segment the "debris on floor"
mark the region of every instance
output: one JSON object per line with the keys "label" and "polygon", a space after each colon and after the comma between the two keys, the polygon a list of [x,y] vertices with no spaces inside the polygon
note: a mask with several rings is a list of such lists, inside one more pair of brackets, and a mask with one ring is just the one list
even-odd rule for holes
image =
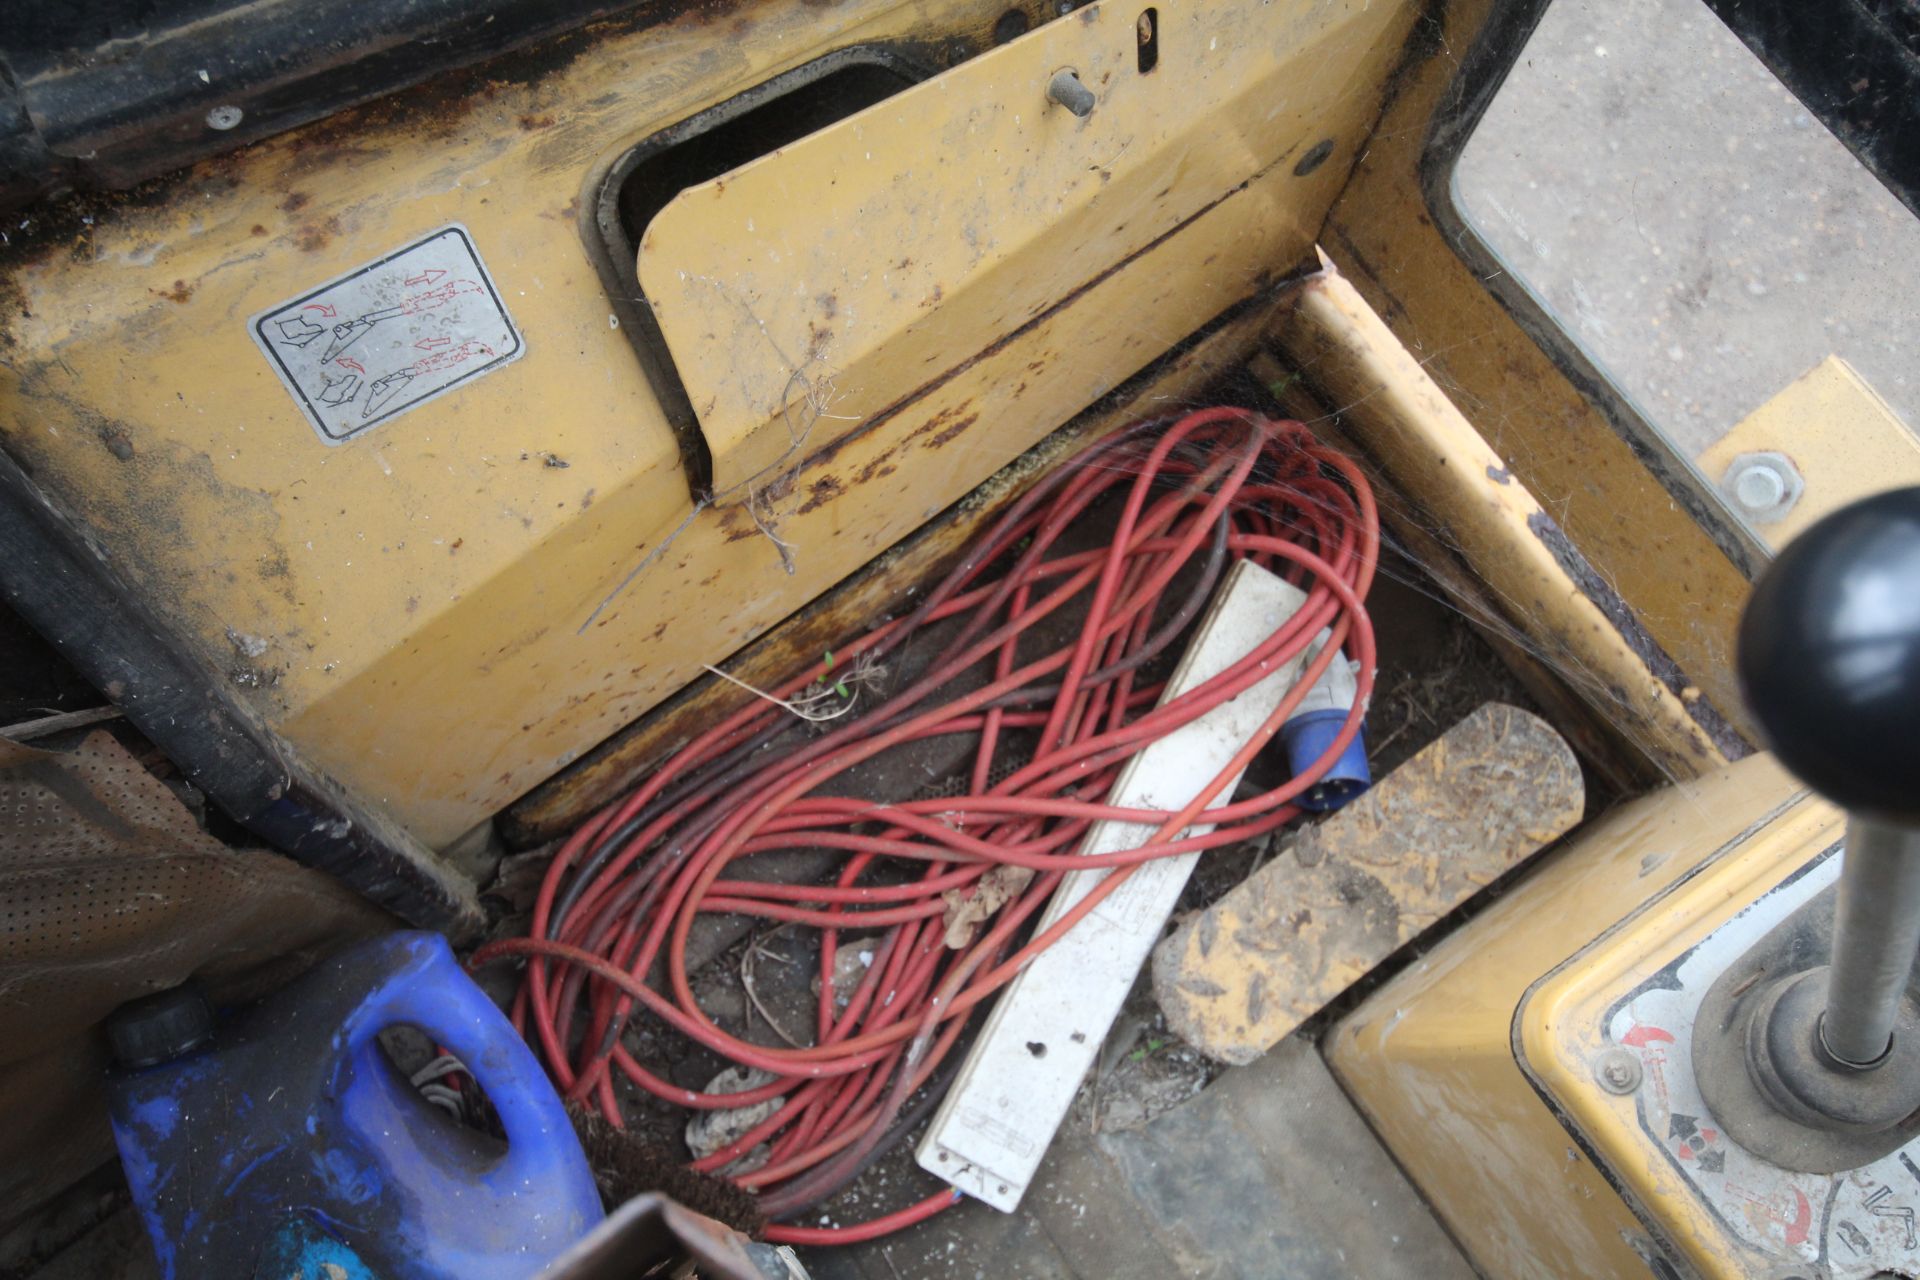
{"label": "debris on floor", "polygon": [[[1298,817],[1297,804],[1358,739],[1376,664],[1364,599],[1373,582],[1380,533],[1366,481],[1352,462],[1295,424],[1235,409],[1207,409],[1122,429],[1037,481],[906,617],[883,622],[710,728],[563,843],[539,886],[524,936],[497,938],[475,953],[476,966],[509,956],[533,959],[515,1009],[571,1099],[621,1117],[638,1092],[698,1112],[775,1105],[773,1112],[694,1161],[715,1171],[766,1145],[765,1163],[732,1175],[759,1192],[778,1243],[837,1244],[899,1230],[953,1206],[956,1193],[918,1181],[921,1197],[852,1222],[821,1212],[911,1138],[947,1088],[973,1014],[1097,913],[1125,914],[1130,893],[1192,854],[1262,837]],[[1177,697],[1164,697],[1169,662],[1222,582],[1252,566],[1298,587],[1298,614],[1271,620],[1212,677]],[[1182,791],[1163,795],[1156,775],[1117,805],[1108,799],[1129,759],[1217,707],[1251,708],[1253,688],[1303,666]],[[1323,753],[1300,770],[1236,795],[1231,784],[1335,664],[1354,677]],[[846,795],[841,778],[871,759],[936,739],[958,744],[958,788],[936,796],[911,787],[874,799]],[[1124,966],[1105,1015],[1061,1042],[1055,1120],[1065,1111],[1127,986]],[[949,635],[918,675],[847,680],[847,673],[890,670],[907,640],[943,624]],[[819,978],[813,999],[783,1004],[771,991],[791,979],[779,957],[797,960]],[[630,1034],[662,1025],[686,1042],[679,1059],[636,1053]],[[1147,830],[1085,854],[1090,827],[1118,819]],[[739,1093],[715,1093],[708,1081],[730,1066],[766,1073]],[[830,719],[793,713],[834,698],[853,708]],[[747,934],[755,920],[789,927],[805,941]],[[1157,916],[1146,913],[1135,968],[1157,938]],[[700,963],[745,941],[737,969]],[[1087,887],[1048,908],[1069,873]],[[1218,799],[1217,826],[1194,823]]]}
{"label": "debris on floor", "polygon": [[[1143,863],[1103,905],[1032,960],[996,1002],[917,1152],[922,1168],[996,1208],[1013,1210],[1079,1089],[1199,855],[1195,853]],[[1300,698],[1301,671],[1316,650],[1310,647],[1279,663],[1255,686],[1152,741],[1128,761],[1106,802],[1113,807],[1207,812],[1230,803],[1258,735]],[[1283,631],[1306,602],[1306,595],[1252,561],[1242,561],[1232,569],[1161,696],[1163,707],[1227,674],[1266,637]],[[1109,819],[1092,825],[1079,849],[1082,857],[1112,856],[1170,834],[1145,824]],[[1105,869],[1072,872],[1064,880],[1035,928],[1046,930],[1113,874]],[[1196,824],[1185,834],[1206,835],[1213,825]]]}
{"label": "debris on floor", "polygon": [[[657,1002],[619,1025],[621,1057],[653,1074],[651,1083],[622,1066],[587,1092],[597,1109],[611,1099],[636,1141],[742,1178],[765,1204],[766,1172],[793,1158],[789,1102],[814,1085],[776,1067],[858,1022],[888,970],[891,925],[864,923],[859,915],[913,899],[912,867],[872,858],[858,884],[879,890],[869,901],[828,904],[837,926],[829,930],[798,916],[822,903],[806,885],[835,884],[846,855],[797,837],[730,863],[724,874],[726,906],[692,912],[681,966],[660,954],[646,967],[630,949],[626,966],[646,969],[673,1006],[678,983],[719,1039]],[[1370,716],[1376,738],[1368,750],[1377,776],[1408,757],[1449,723],[1488,698],[1517,699],[1513,681],[1458,616],[1421,585],[1417,567],[1397,559],[1375,590],[1390,602],[1394,624],[1380,639],[1384,657]],[[1070,1151],[1157,1131],[1209,1098],[1226,1068],[1172,1031],[1144,974],[1088,1057],[1088,1068],[1069,1097],[1056,1145]],[[951,1058],[908,1094],[884,1140],[849,1179],[774,1234],[804,1243],[816,1274],[830,1274],[845,1253],[811,1246],[872,1238],[867,1224],[888,1229],[889,1259],[951,1229],[911,1220],[946,1206],[911,1156],[976,1029],[968,1025],[947,1043]],[[981,759],[966,732],[907,739],[862,760],[824,793],[858,796],[872,835],[909,805],[967,835],[990,833],[960,803],[982,785]],[[827,723],[768,716],[744,763],[818,750],[928,677],[969,641],[965,615],[935,618],[884,658],[883,674],[849,691],[868,704]],[[963,957],[1055,872],[994,862],[970,881],[926,895],[928,949]],[[555,936],[557,913],[581,910],[567,899],[571,870],[554,871],[546,849],[505,863],[491,897],[504,912],[499,936]],[[1176,913],[1207,907],[1272,860],[1289,836],[1265,832],[1208,850],[1182,892]],[[1032,761],[1042,725],[1007,715],[983,781],[990,790],[1019,780]],[[1085,617],[1078,601],[1043,618],[1016,652],[1015,664],[1074,647]],[[1110,544],[1118,503],[1097,502],[1061,536],[1052,555],[1095,557]],[[1291,771],[1277,746],[1257,757],[1232,799],[1236,806],[1288,783]],[[829,688],[834,672],[851,666],[847,652],[823,655],[823,675],[772,694],[790,700]],[[1195,607],[1164,654],[1140,668],[1140,688],[1164,679],[1199,610]],[[1168,598],[1191,598],[1202,590],[1201,566],[1190,561],[1170,580]],[[982,662],[943,689],[964,698],[991,683],[995,669]],[[614,847],[586,861],[578,843],[560,854],[573,868],[638,853]],[[1120,1192],[1115,1184],[1078,1186],[1082,1207]],[[509,1001],[511,971],[495,965],[480,972]],[[1058,1196],[1057,1153],[1042,1161],[1039,1183]],[[885,1268],[877,1276],[947,1275],[945,1267]],[[1037,1207],[1013,1214],[1008,1229],[1030,1233]],[[568,1040],[581,1054],[594,1037],[576,1024]],[[729,1041],[772,1056],[738,1062]],[[886,1082],[870,1074],[861,1092],[869,1100]],[[790,908],[775,914],[754,908],[768,897]],[[703,1100],[691,1127],[681,1099]],[[986,1206],[969,1206],[956,1219],[970,1223]],[[751,1100],[728,1107],[720,1099],[736,1092]],[[1149,1268],[1113,1274],[1162,1275]],[[591,977],[571,990],[595,990]]]}
{"label": "debris on floor", "polygon": [[1575,755],[1544,720],[1516,708],[1491,703],[1474,712],[1341,811],[1299,833],[1286,849],[1219,901],[1185,919],[1154,952],[1154,990],[1172,1028],[1207,1054],[1238,1065],[1252,1061],[1413,937],[1579,822],[1584,808],[1584,787]]}
{"label": "debris on floor", "polygon": [[1227,1069],[1202,1092],[1136,1130],[1093,1132],[1074,1121],[1063,1127],[1017,1214],[970,1204],[905,1233],[842,1249],[811,1251],[805,1260],[815,1280],[1084,1280],[1169,1280],[1170,1276],[1241,1280],[1469,1280],[1475,1274],[1331,1076],[1310,1035],[1287,1039],[1251,1066]]}

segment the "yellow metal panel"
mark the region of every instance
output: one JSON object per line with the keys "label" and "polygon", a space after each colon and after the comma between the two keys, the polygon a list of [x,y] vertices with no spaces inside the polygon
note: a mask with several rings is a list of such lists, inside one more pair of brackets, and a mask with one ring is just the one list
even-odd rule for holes
{"label": "yellow metal panel", "polygon": [[1302,286],[1298,304],[1275,339],[1288,358],[1341,411],[1349,432],[1499,597],[1511,623],[1525,631],[1577,693],[1620,722],[1651,759],[1671,777],[1694,777],[1727,758],[1690,709],[1569,570],[1546,525],[1541,504],[1430,376],[1425,365],[1403,346],[1350,282],[1330,268]]}
{"label": "yellow metal panel", "polygon": [[[1649,1238],[1639,1220],[1527,1079],[1515,1057],[1516,1016],[1529,988],[1579,949],[1703,867],[1708,877],[1751,856],[1776,858],[1805,846],[1810,832],[1838,830],[1839,815],[1806,794],[1769,756],[1760,755],[1617,808],[1587,827],[1489,908],[1378,990],[1333,1030],[1327,1052],[1337,1075],[1476,1264],[1490,1276],[1526,1280],[1542,1277],[1645,1277]],[[1731,885],[1714,878],[1720,903]]]}
{"label": "yellow metal panel", "polygon": [[[830,7],[765,3],[689,13],[643,30],[603,27],[507,79],[461,75],[201,165],[132,199],[102,201],[58,236],[13,252],[0,287],[9,360],[0,370],[0,442],[167,616],[183,638],[308,759],[431,844],[442,847],[911,530],[1134,370],[1298,260],[1376,115],[1411,7],[1285,3],[1248,11],[1307,57],[1342,69],[1315,125],[1340,144],[1323,169],[1301,180],[1286,165],[1215,188],[1206,210],[1146,249],[1095,224],[1085,234],[1111,244],[1101,267],[1015,330],[949,329],[959,365],[880,395],[857,427],[766,488],[760,508],[694,511],[673,435],[583,251],[582,198],[613,159],[657,129],[837,46],[990,28],[1002,5],[851,2]],[[247,318],[457,220],[467,227],[527,340],[524,359],[336,448],[319,442],[250,340]],[[928,137],[958,124],[978,104],[931,97]],[[947,176],[956,200],[1001,162],[985,154]],[[1143,144],[1106,159],[1119,184],[1133,165],[1165,163]],[[1203,86],[1165,109],[1202,121],[1218,106]],[[1199,52],[1163,41],[1159,76],[1177,78]],[[1077,17],[1062,27],[1093,34],[1126,24]],[[583,631],[592,612],[641,564],[646,569]],[[754,514],[791,547],[791,573]]]}
{"label": "yellow metal panel", "polygon": [[[903,607],[918,589],[953,565],[973,536],[1034,482],[1082,448],[1121,425],[1193,399],[1247,356],[1284,302],[1270,296],[1225,316],[1206,336],[1169,355],[1119,393],[1073,419],[875,560],[735,655],[727,662],[729,676],[761,688],[774,686],[868,624]],[[693,684],[579,761],[517,801],[502,817],[503,834],[517,847],[530,847],[561,835],[699,732],[754,695],[729,681],[708,677]]]}
{"label": "yellow metal panel", "polygon": [[1920,484],[1920,438],[1845,360],[1831,355],[1759,407],[1698,456],[1697,463],[1707,477],[1719,483],[1734,459],[1742,453],[1772,451],[1787,455],[1806,484],[1801,498],[1783,518],[1770,522],[1750,521],[1758,535],[1776,549],[1826,514],[1857,499],[1892,488]]}
{"label": "yellow metal panel", "polygon": [[[457,603],[408,644],[379,659],[355,682],[308,707],[286,732],[297,741],[350,743],[380,728],[377,747],[394,760],[425,742],[456,744],[483,762],[458,774],[413,766],[374,793],[451,835],[492,812],[690,679],[804,603],[745,504],[682,512],[683,528],[660,530],[636,548],[620,534],[621,503],[568,536],[489,585],[485,596]],[[1270,249],[1273,225],[1261,201],[1229,200],[1208,215],[1198,236],[1173,238],[1025,334],[904,410],[880,430],[844,441],[768,492],[779,536],[811,583],[829,585],[934,515],[1096,396],[1101,388],[1071,377],[1030,384],[1026,369],[1072,351],[1072,360],[1105,361],[1118,352],[1145,364],[1159,344],[1134,318],[1143,311],[1186,333],[1209,319],[1218,300],[1245,286],[1243,259],[1216,254],[1219,243]],[[537,708],[558,695],[563,706],[527,729],[473,697],[477,686]],[[667,550],[581,636],[574,631],[622,577],[671,536]],[[404,709],[404,720],[378,714],[370,703]]]}
{"label": "yellow metal panel", "polygon": [[1498,25],[1511,31],[1532,10],[1491,0],[1454,0],[1440,7],[1419,55],[1403,68],[1393,101],[1330,217],[1322,242],[1419,362],[1484,431],[1490,443],[1604,578],[1619,591],[1651,635],[1717,710],[1737,726],[1749,726],[1733,669],[1734,635],[1750,582],[1648,469],[1595,405],[1526,331],[1455,249],[1456,230],[1443,225],[1429,206],[1425,155],[1430,142],[1456,137],[1460,121],[1437,122],[1435,116],[1464,108],[1456,81],[1479,41]]}
{"label": "yellow metal panel", "polygon": [[[983,338],[1010,333],[1192,219],[1237,187],[1299,164],[1322,142],[1352,147],[1359,122],[1340,104],[1378,72],[1375,59],[1356,61],[1352,51],[1396,47],[1408,14],[1360,2],[1259,6],[1207,0],[1159,10],[1160,65],[1146,75],[1136,69],[1135,7],[1095,4],[830,128],[678,196],[656,216],[640,243],[639,278],[702,424],[717,493],[738,495],[886,409],[895,399],[975,358]],[[1242,260],[1282,267],[1302,255],[1345,169],[1322,164],[1315,173],[1263,188],[1272,244],[1286,257]],[[1098,100],[1085,119],[1048,100],[1046,82],[1062,67],[1072,67]],[[1138,366],[1120,353],[1103,365],[1083,353],[1071,363],[1075,377],[1116,381]]]}
{"label": "yellow metal panel", "polygon": [[1763,895],[1768,889],[1830,845],[1842,832],[1842,815],[1822,803],[1811,801],[1797,805],[1670,893],[1653,900],[1630,921],[1596,943],[1538,986],[1515,1019],[1515,1038],[1527,1067],[1580,1135],[1615,1174],[1630,1199],[1659,1221],[1663,1233],[1703,1275],[1735,1280],[1767,1261],[1747,1252],[1710,1213],[1698,1195],[1671,1170],[1664,1150],[1649,1140],[1636,1120],[1637,1097],[1613,1095],[1594,1084],[1590,1063],[1610,1042],[1605,1036],[1609,1007]]}

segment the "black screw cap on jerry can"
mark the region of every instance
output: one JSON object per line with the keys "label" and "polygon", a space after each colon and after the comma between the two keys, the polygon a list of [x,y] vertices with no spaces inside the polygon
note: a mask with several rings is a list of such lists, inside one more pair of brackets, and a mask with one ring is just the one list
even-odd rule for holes
{"label": "black screw cap on jerry can", "polygon": [[106,1021],[106,1031],[115,1063],[124,1070],[139,1070],[177,1059],[204,1045],[212,1038],[214,1021],[211,1008],[198,988],[190,983],[122,1004]]}

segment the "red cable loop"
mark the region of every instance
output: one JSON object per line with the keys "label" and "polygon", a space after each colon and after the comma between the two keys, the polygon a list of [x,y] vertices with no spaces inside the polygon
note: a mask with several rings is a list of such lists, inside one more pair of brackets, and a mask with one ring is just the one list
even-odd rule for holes
{"label": "red cable loop", "polygon": [[[727,1109],[785,1097],[779,1112],[694,1167],[719,1169],[766,1141],[773,1155],[760,1170],[739,1177],[775,1219],[800,1213],[859,1173],[914,1091],[931,1079],[975,1008],[1096,907],[1143,861],[1253,839],[1299,816],[1292,799],[1314,784],[1358,733],[1375,676],[1374,636],[1364,605],[1380,549],[1377,514],[1368,484],[1351,461],[1317,443],[1303,425],[1213,408],[1116,432],[1041,480],[1007,510],[909,616],[884,623],[772,693],[782,699],[881,657],[933,622],[961,620],[927,673],[784,753],[760,750],[788,713],[757,698],[715,725],[575,831],[557,852],[536,899],[530,937],[498,940],[473,954],[473,967],[507,955],[530,958],[513,1014],[569,1099],[593,1098],[611,1124],[621,1124],[611,1075],[688,1109]],[[717,912],[788,922],[820,931],[820,989],[811,1047],[756,1046],[726,1033],[697,1007],[686,968],[686,942],[695,918]],[[1281,573],[1308,594],[1298,613],[1239,663],[1181,696],[1159,704],[1160,688],[1134,685],[1149,644],[1165,646],[1203,601],[1165,598],[1183,567],[1209,563],[1218,546]],[[1235,696],[1305,650],[1324,629],[1333,635],[1280,706],[1202,795],[1176,813],[1106,804],[1113,777],[1138,749]],[[1211,833],[1182,835],[1212,798],[1263,747],[1342,650],[1358,662],[1356,706],[1324,758],[1277,789],[1207,811]],[[820,793],[852,766],[907,742],[958,734],[975,743],[967,794],[885,804]],[[642,1010],[734,1063],[772,1073],[773,1081],[734,1095],[679,1089],[649,1072],[620,1044],[620,1030]],[[1007,865],[1036,873],[963,948],[944,946],[948,896],[970,894],[983,875]],[[771,850],[806,847],[847,854],[831,885],[784,885],[725,875],[732,862]],[[960,1198],[948,1190],[861,1226],[773,1226],[767,1238],[800,1245],[872,1239],[929,1217]],[[1015,947],[1018,931],[1038,913],[1068,869],[1114,868],[1057,923]],[[1056,543],[1097,500],[1125,498],[1112,543],[1094,552],[1056,551]],[[1078,598],[1088,598],[1086,616],[1069,648],[1035,656],[1017,648],[1036,623]],[[1150,823],[1156,834],[1140,848],[1092,858],[1072,852],[1095,821]],[[857,930],[873,960],[843,1009],[833,987],[836,951]],[[989,785],[1007,731],[1025,731],[1039,742],[1032,759]],[[986,663],[986,685],[940,700],[951,678]],[[908,883],[859,883],[879,864],[918,870]]]}

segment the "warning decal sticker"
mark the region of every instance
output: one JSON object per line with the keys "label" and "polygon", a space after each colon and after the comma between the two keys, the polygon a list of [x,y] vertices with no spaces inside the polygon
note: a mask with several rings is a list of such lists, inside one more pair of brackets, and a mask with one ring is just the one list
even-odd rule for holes
{"label": "warning decal sticker", "polygon": [[335,445],[520,357],[525,345],[464,227],[456,224],[253,318],[251,328],[257,342],[322,439]]}

